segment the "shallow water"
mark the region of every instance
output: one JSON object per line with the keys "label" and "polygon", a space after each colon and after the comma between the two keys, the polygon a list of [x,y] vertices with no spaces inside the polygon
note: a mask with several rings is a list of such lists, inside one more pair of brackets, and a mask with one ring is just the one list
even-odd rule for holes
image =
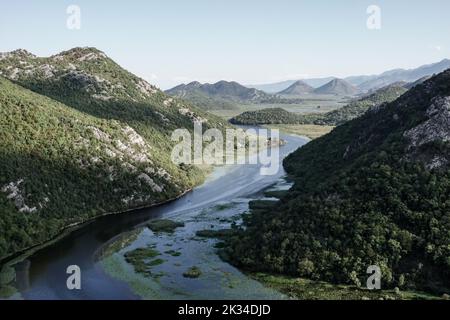
{"label": "shallow water", "polygon": [[[125,281],[130,284],[133,290],[142,297],[148,299],[283,299],[287,297],[271,289],[266,288],[256,281],[243,274],[237,269],[221,260],[217,254],[214,245],[219,241],[214,239],[207,239],[196,236],[196,231],[203,230],[217,230],[229,228],[233,221],[239,223],[241,214],[247,210],[249,198],[237,198],[230,202],[222,202],[206,208],[194,210],[177,217],[176,221],[184,222],[185,226],[177,229],[173,234],[162,233],[156,234],[147,228],[138,229],[127,235],[134,240],[124,246],[120,246],[124,239],[120,239],[111,244],[112,250],[108,250],[107,254],[99,259],[103,267],[111,276]],[[135,273],[133,267],[125,261],[123,254],[134,249],[152,247],[162,254],[156,258],[164,259],[164,263],[151,268],[152,276],[146,277],[140,274]],[[192,266],[198,267],[202,273],[200,277],[195,279],[184,278],[183,273]],[[177,252],[179,256],[170,255],[171,250]],[[279,180],[280,184],[284,184],[284,180]],[[273,190],[279,190],[275,185]],[[254,198],[260,198],[256,194]]]}

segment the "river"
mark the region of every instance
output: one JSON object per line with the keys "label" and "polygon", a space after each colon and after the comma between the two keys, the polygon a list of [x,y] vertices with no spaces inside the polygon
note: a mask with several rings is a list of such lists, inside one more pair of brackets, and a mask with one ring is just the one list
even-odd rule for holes
{"label": "river", "polygon": [[[65,237],[59,241],[34,253],[16,265],[16,286],[20,293],[19,297],[25,299],[219,299],[281,299],[285,298],[282,294],[262,285],[221,260],[217,255],[214,246],[217,241],[212,239],[200,239],[194,235],[197,230],[227,228],[233,221],[239,222],[240,217],[248,208],[248,200],[265,198],[262,191],[268,188],[277,189],[285,189],[290,187],[283,178],[285,174],[280,164],[280,169],[276,175],[264,176],[260,174],[260,165],[247,165],[217,166],[205,183],[176,201],[157,207],[139,210],[130,213],[107,216],[96,220]],[[129,265],[123,257],[124,253],[136,248],[149,246],[160,251],[162,263],[154,267],[153,277],[145,277],[134,272],[133,266]],[[183,222],[186,226],[177,229],[174,234],[155,234],[145,227],[145,223],[152,219],[161,217]],[[290,135],[280,135],[288,144],[279,147],[280,163],[284,157],[306,143],[308,139]],[[68,276],[66,270],[69,265],[78,265],[81,270],[81,290],[68,290],[66,283]],[[183,271],[192,266],[200,267],[202,274],[198,279],[183,278]]]}

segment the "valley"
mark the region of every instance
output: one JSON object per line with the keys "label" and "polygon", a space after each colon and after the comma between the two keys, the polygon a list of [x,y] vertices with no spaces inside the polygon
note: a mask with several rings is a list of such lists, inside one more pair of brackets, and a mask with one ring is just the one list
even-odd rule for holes
{"label": "valley", "polygon": [[[400,80],[380,87],[394,78],[379,80],[364,78],[377,84],[365,91],[352,79],[332,78],[317,82],[297,81],[275,94],[243,86],[236,82],[222,81],[213,84],[189,83],[164,92],[124,69],[97,48],[76,48],[48,57],[38,57],[22,49],[0,55],[1,158],[0,193],[1,227],[0,246],[0,297],[16,299],[432,299],[446,296],[448,255],[446,234],[448,187],[448,71],[415,79],[407,72],[410,82]],[[283,143],[270,144],[269,152],[279,151],[278,165],[284,168],[269,176],[260,175],[261,165],[208,166],[174,162],[170,155],[176,143],[170,137],[176,128],[194,132],[195,124],[201,124],[201,133],[213,128],[222,133],[236,125],[255,126],[280,130]],[[365,266],[379,263],[383,272],[384,290],[371,292],[364,288]],[[65,266],[75,260],[84,273],[83,291],[66,291]],[[428,203],[416,202],[422,196],[427,197]],[[423,67],[420,74],[436,68]]]}

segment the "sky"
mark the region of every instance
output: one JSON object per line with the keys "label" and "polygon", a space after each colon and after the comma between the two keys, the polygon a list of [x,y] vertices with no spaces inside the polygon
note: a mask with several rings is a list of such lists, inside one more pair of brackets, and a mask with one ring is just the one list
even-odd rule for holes
{"label": "sky", "polygon": [[[20,0],[8,1],[2,0],[0,4],[0,53],[23,48],[39,56],[47,56],[78,46],[92,46],[101,50],[125,68],[163,89],[196,80],[202,82],[214,82],[220,80],[233,80],[245,84],[257,84],[312,77],[333,76],[341,77],[364,74],[377,74],[393,68],[410,68],[450,58],[450,1],[446,0],[275,0],[127,0],[57,0]],[[372,4],[380,9],[380,29],[368,29],[367,21],[373,14],[366,12]],[[75,17],[66,10],[71,5],[76,5],[80,10],[80,29],[67,28],[67,20]]]}

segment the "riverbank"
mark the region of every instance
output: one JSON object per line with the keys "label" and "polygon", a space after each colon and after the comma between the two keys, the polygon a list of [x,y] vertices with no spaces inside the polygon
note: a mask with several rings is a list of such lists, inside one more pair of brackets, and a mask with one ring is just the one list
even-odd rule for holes
{"label": "riverbank", "polygon": [[57,235],[52,238],[48,240],[30,247],[24,249],[18,252],[6,257],[0,259],[0,271],[3,267],[13,265],[25,259],[31,255],[63,239],[68,236],[72,233],[82,228],[95,221],[105,217],[113,215],[128,214],[139,211],[139,210],[148,209],[160,206],[177,200],[193,190],[193,188],[190,188],[177,196],[161,202],[149,205],[140,206],[132,208],[125,210],[104,213],[100,215],[91,218],[87,220],[72,224],[65,227],[59,231]]}

